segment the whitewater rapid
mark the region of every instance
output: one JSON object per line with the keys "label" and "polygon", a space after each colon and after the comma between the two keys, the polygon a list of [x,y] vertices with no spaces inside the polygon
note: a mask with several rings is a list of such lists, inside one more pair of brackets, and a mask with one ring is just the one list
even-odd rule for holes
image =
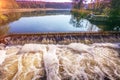
{"label": "whitewater rapid", "polygon": [[64,45],[44,44],[32,44],[4,46],[6,45],[0,45],[0,80],[107,80],[119,80],[120,78],[120,43],[97,43],[86,45],[87,44],[77,43],[72,43],[68,45]]}

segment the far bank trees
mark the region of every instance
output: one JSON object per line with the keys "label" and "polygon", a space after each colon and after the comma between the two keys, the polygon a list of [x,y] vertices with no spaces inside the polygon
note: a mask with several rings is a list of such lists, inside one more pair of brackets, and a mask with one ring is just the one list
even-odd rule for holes
{"label": "far bank trees", "polygon": [[16,2],[16,0],[0,0],[0,9],[11,9],[18,8],[19,7]]}

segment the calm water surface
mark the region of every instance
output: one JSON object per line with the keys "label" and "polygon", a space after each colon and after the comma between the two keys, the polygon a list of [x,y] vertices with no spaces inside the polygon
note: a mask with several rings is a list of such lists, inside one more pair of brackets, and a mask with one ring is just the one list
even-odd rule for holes
{"label": "calm water surface", "polygon": [[23,17],[17,21],[16,21],[12,23],[10,23],[10,31],[8,32],[13,33],[28,33],[43,32],[71,32],[76,31],[74,32],[79,31],[99,31],[100,29],[96,26],[91,24],[86,20],[85,19],[81,20],[81,21],[80,25],[82,26],[77,28],[75,27],[71,24],[70,25],[70,21],[71,15],[53,15],[47,16],[47,15],[45,16],[29,17]]}
{"label": "calm water surface", "polygon": [[[31,12],[15,13],[13,15],[18,17],[11,17],[14,18],[18,18],[8,23],[9,29],[7,33],[34,33],[51,32],[95,32],[104,31],[106,28],[106,26],[108,30],[109,29],[108,26],[99,25],[91,24],[91,22],[90,22],[86,19],[81,18],[81,19],[78,20],[75,16],[71,14],[69,10],[57,10],[53,11],[37,11]],[[114,30],[114,28],[113,26],[112,29],[109,30]],[[117,29],[116,26],[115,29]]]}

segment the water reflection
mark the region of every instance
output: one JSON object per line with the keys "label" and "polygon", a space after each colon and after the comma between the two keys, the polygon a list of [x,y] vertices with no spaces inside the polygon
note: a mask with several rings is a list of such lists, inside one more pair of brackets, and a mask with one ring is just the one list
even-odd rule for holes
{"label": "water reflection", "polygon": [[78,28],[82,28],[86,30],[87,31],[100,31],[100,27],[99,29],[96,25],[89,23],[91,22],[84,18],[85,16],[79,14],[79,12],[71,12],[71,16],[70,23],[71,24],[75,27]]}
{"label": "water reflection", "polygon": [[[89,26],[89,27],[96,27],[96,28],[99,28],[101,31],[120,31],[120,23],[119,22],[120,22],[120,20],[118,18],[112,18],[112,19],[110,18],[110,19],[108,19],[107,21],[103,21],[101,22],[101,21],[88,21],[87,19],[85,19],[86,18],[86,16],[82,15],[82,13],[81,14],[79,12],[76,12],[76,11],[75,12],[73,11],[73,12],[71,12],[71,19],[70,19],[70,23],[75,27],[77,28],[77,27],[83,27],[83,25]],[[86,23],[83,23],[83,21],[85,22],[86,21]],[[83,24],[82,24],[83,23]]]}
{"label": "water reflection", "polygon": [[107,21],[109,22],[91,22],[91,23],[96,25],[103,31],[120,31],[120,24],[118,20],[115,20],[112,22]]}
{"label": "water reflection", "polygon": [[21,17],[21,13],[4,13],[0,12],[0,36],[6,35],[8,33],[10,29],[9,23],[10,23],[17,20]]}
{"label": "water reflection", "polygon": [[87,31],[100,31],[101,29],[96,26],[97,25],[92,24],[86,19],[82,18],[79,16],[77,16],[71,15],[70,24],[72,24],[74,27],[84,29]]}
{"label": "water reflection", "polygon": [[47,11],[43,10],[45,11],[36,11],[22,12],[6,13],[4,14],[0,13],[0,27],[6,25],[4,24],[8,24],[9,27],[10,25],[8,32],[5,33],[29,33],[46,32],[85,32],[90,31],[88,32],[99,31],[120,31],[120,24],[117,20],[117,23],[116,21],[108,23],[95,22],[91,22],[86,19],[84,19],[84,17],[77,13],[74,13],[76,14],[70,12],[70,10],[45,10]]}
{"label": "water reflection", "polygon": [[0,12],[0,26],[2,26],[6,24],[9,24],[11,22],[16,21],[21,17],[21,13],[17,12],[12,13],[14,12],[10,13],[4,13]]}
{"label": "water reflection", "polygon": [[94,31],[98,31],[101,29],[97,28],[97,26],[91,24],[88,20],[84,19],[82,19],[82,20],[78,22],[79,21],[74,21],[80,25],[78,26],[82,26],[81,27],[77,27],[77,29],[74,24],[73,25],[71,21],[75,19],[73,19],[70,17],[74,15],[71,15],[70,10],[49,10],[47,11],[40,11],[28,12],[24,12],[23,11],[22,16],[19,20],[12,23],[11,22],[10,27],[11,25],[9,33],[34,33],[41,32],[39,33],[44,32],[83,32],[90,31],[88,32]]}
{"label": "water reflection", "polygon": [[22,17],[27,17],[40,16],[53,15],[70,15],[70,10],[66,9],[67,10],[62,9],[64,10],[60,9],[62,10],[48,10],[34,11],[28,12],[24,12],[20,13],[22,14]]}
{"label": "water reflection", "polygon": [[8,33],[9,29],[10,28],[8,24],[7,24],[3,26],[0,26],[0,36],[5,35]]}

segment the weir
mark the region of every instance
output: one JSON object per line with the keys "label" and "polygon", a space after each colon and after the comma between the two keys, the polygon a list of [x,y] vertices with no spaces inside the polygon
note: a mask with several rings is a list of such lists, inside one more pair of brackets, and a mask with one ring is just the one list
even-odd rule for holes
{"label": "weir", "polygon": [[22,45],[20,44],[32,43],[47,44],[62,44],[77,43],[83,43],[87,44],[96,43],[102,43],[100,42],[104,43],[106,42],[110,43],[108,42],[115,43],[120,42],[120,32],[73,32],[69,33],[70,32],[66,33],[43,33],[27,34],[11,34],[4,36],[0,38],[0,43],[3,43],[9,45],[19,44]]}

